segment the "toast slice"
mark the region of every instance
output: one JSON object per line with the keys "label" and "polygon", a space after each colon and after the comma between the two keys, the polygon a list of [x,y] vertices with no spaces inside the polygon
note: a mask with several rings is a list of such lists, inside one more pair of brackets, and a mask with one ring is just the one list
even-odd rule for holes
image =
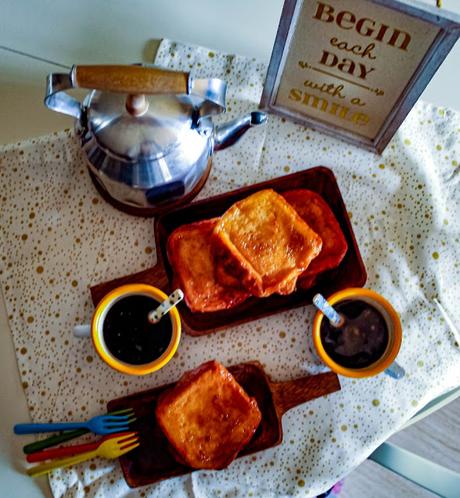
{"label": "toast slice", "polygon": [[232,274],[249,292],[258,297],[265,297],[274,293],[288,294],[294,291],[298,276],[307,269],[311,261],[319,254],[322,244],[321,239],[297,213],[293,207],[281,196],[271,189],[267,189],[255,193],[231,206],[216,223],[213,235],[213,242],[218,260],[225,265],[226,272]]}
{"label": "toast slice", "polygon": [[348,249],[348,245],[338,222],[330,207],[320,195],[308,189],[297,189],[285,192],[282,195],[301,217],[321,238],[323,242],[321,251],[317,257],[313,260],[309,266],[300,276],[298,280],[298,286],[304,289],[311,287],[315,282],[318,275],[323,272],[337,267],[343,259]]}
{"label": "toast slice", "polygon": [[172,389],[167,391],[160,397],[155,410],[157,422],[173,448],[173,453],[180,462],[197,469],[222,469],[229,465],[243,448],[251,439],[261,421],[261,413],[254,398],[250,398],[226,368],[216,361],[210,361],[184,375]]}
{"label": "toast slice", "polygon": [[[244,301],[249,295],[247,291],[237,287],[239,283],[233,280],[229,280],[233,285],[219,283],[216,279],[216,268],[211,246],[211,237],[218,218],[214,218],[182,226],[173,231],[168,239],[167,248],[167,255],[173,269],[173,285],[183,290],[187,306],[194,312],[208,312],[228,309]],[[218,271],[224,276],[224,272],[222,268]]]}

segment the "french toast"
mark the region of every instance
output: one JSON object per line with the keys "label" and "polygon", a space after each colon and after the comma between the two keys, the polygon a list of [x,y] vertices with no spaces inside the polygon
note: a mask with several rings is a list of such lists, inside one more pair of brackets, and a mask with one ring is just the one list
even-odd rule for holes
{"label": "french toast", "polygon": [[311,287],[320,273],[337,267],[345,256],[348,246],[345,238],[338,222],[329,206],[321,196],[315,192],[307,189],[298,189],[289,191],[282,194],[285,199],[297,212],[300,216],[321,238],[323,242],[321,251],[317,257],[313,260],[309,266],[300,276],[298,280],[298,287],[305,289]]}
{"label": "french toast", "polygon": [[[183,290],[186,303],[192,312],[208,312],[228,309],[244,301],[249,295],[247,291],[237,287],[240,283],[230,280],[234,285],[224,285],[216,280],[216,273],[215,262],[211,246],[211,236],[218,218],[214,218],[181,226],[172,232],[168,239],[167,248],[167,255],[173,269],[173,285]],[[225,271],[221,268],[219,272],[224,280]]]}
{"label": "french toast", "polygon": [[157,421],[173,449],[172,454],[182,463],[197,469],[221,469],[228,466],[251,439],[261,421],[261,413],[254,398],[250,398],[226,368],[216,361],[210,361],[184,374],[175,386],[160,396],[155,411]]}
{"label": "french toast", "polygon": [[320,252],[322,245],[321,239],[308,225],[284,198],[271,189],[267,189],[255,193],[232,205],[217,221],[213,233],[212,240],[217,260],[225,263],[225,273],[230,274],[246,288],[249,292],[258,297],[265,297],[274,293],[288,294],[294,291],[298,276],[307,269],[311,262]]}

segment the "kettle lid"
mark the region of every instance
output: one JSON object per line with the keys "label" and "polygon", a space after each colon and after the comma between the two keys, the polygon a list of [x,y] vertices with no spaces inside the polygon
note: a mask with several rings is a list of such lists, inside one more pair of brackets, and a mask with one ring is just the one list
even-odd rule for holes
{"label": "kettle lid", "polygon": [[86,131],[90,136],[94,136],[99,145],[112,155],[129,162],[135,162],[141,159],[150,159],[159,158],[168,154],[176,147],[190,130],[195,127],[198,117],[196,112],[193,98],[186,95],[144,95],[145,101],[141,104],[142,108],[132,109],[127,104],[127,96],[119,93],[92,91],[86,98],[83,106],[86,112]]}

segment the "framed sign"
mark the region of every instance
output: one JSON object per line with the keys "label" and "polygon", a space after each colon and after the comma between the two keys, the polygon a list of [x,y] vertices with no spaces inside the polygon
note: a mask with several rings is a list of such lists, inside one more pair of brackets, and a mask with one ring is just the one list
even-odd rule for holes
{"label": "framed sign", "polygon": [[406,3],[396,0],[285,0],[260,104],[262,108],[369,149],[380,153],[388,143],[460,35],[460,16],[417,2]]}

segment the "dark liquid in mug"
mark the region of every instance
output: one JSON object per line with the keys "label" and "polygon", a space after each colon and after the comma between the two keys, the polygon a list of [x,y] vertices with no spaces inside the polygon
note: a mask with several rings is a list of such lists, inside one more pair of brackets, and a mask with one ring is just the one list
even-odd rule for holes
{"label": "dark liquid in mug", "polygon": [[389,334],[386,322],[381,313],[373,306],[363,301],[357,300],[346,300],[333,306],[345,319],[345,324],[338,328],[333,327],[327,319],[323,318],[320,331],[321,341],[326,352],[335,362],[345,367],[357,369],[367,367],[382,357],[387,347],[389,339]]}
{"label": "dark liquid in mug", "polygon": [[109,310],[105,318],[103,326],[103,335],[106,346],[113,356],[124,362],[135,365],[149,363],[160,357],[166,350],[171,341],[172,335],[172,325],[170,317],[166,315],[156,324],[151,324],[147,318],[149,312],[157,307],[160,303],[151,297],[139,295],[134,295],[123,298],[115,303]]}

